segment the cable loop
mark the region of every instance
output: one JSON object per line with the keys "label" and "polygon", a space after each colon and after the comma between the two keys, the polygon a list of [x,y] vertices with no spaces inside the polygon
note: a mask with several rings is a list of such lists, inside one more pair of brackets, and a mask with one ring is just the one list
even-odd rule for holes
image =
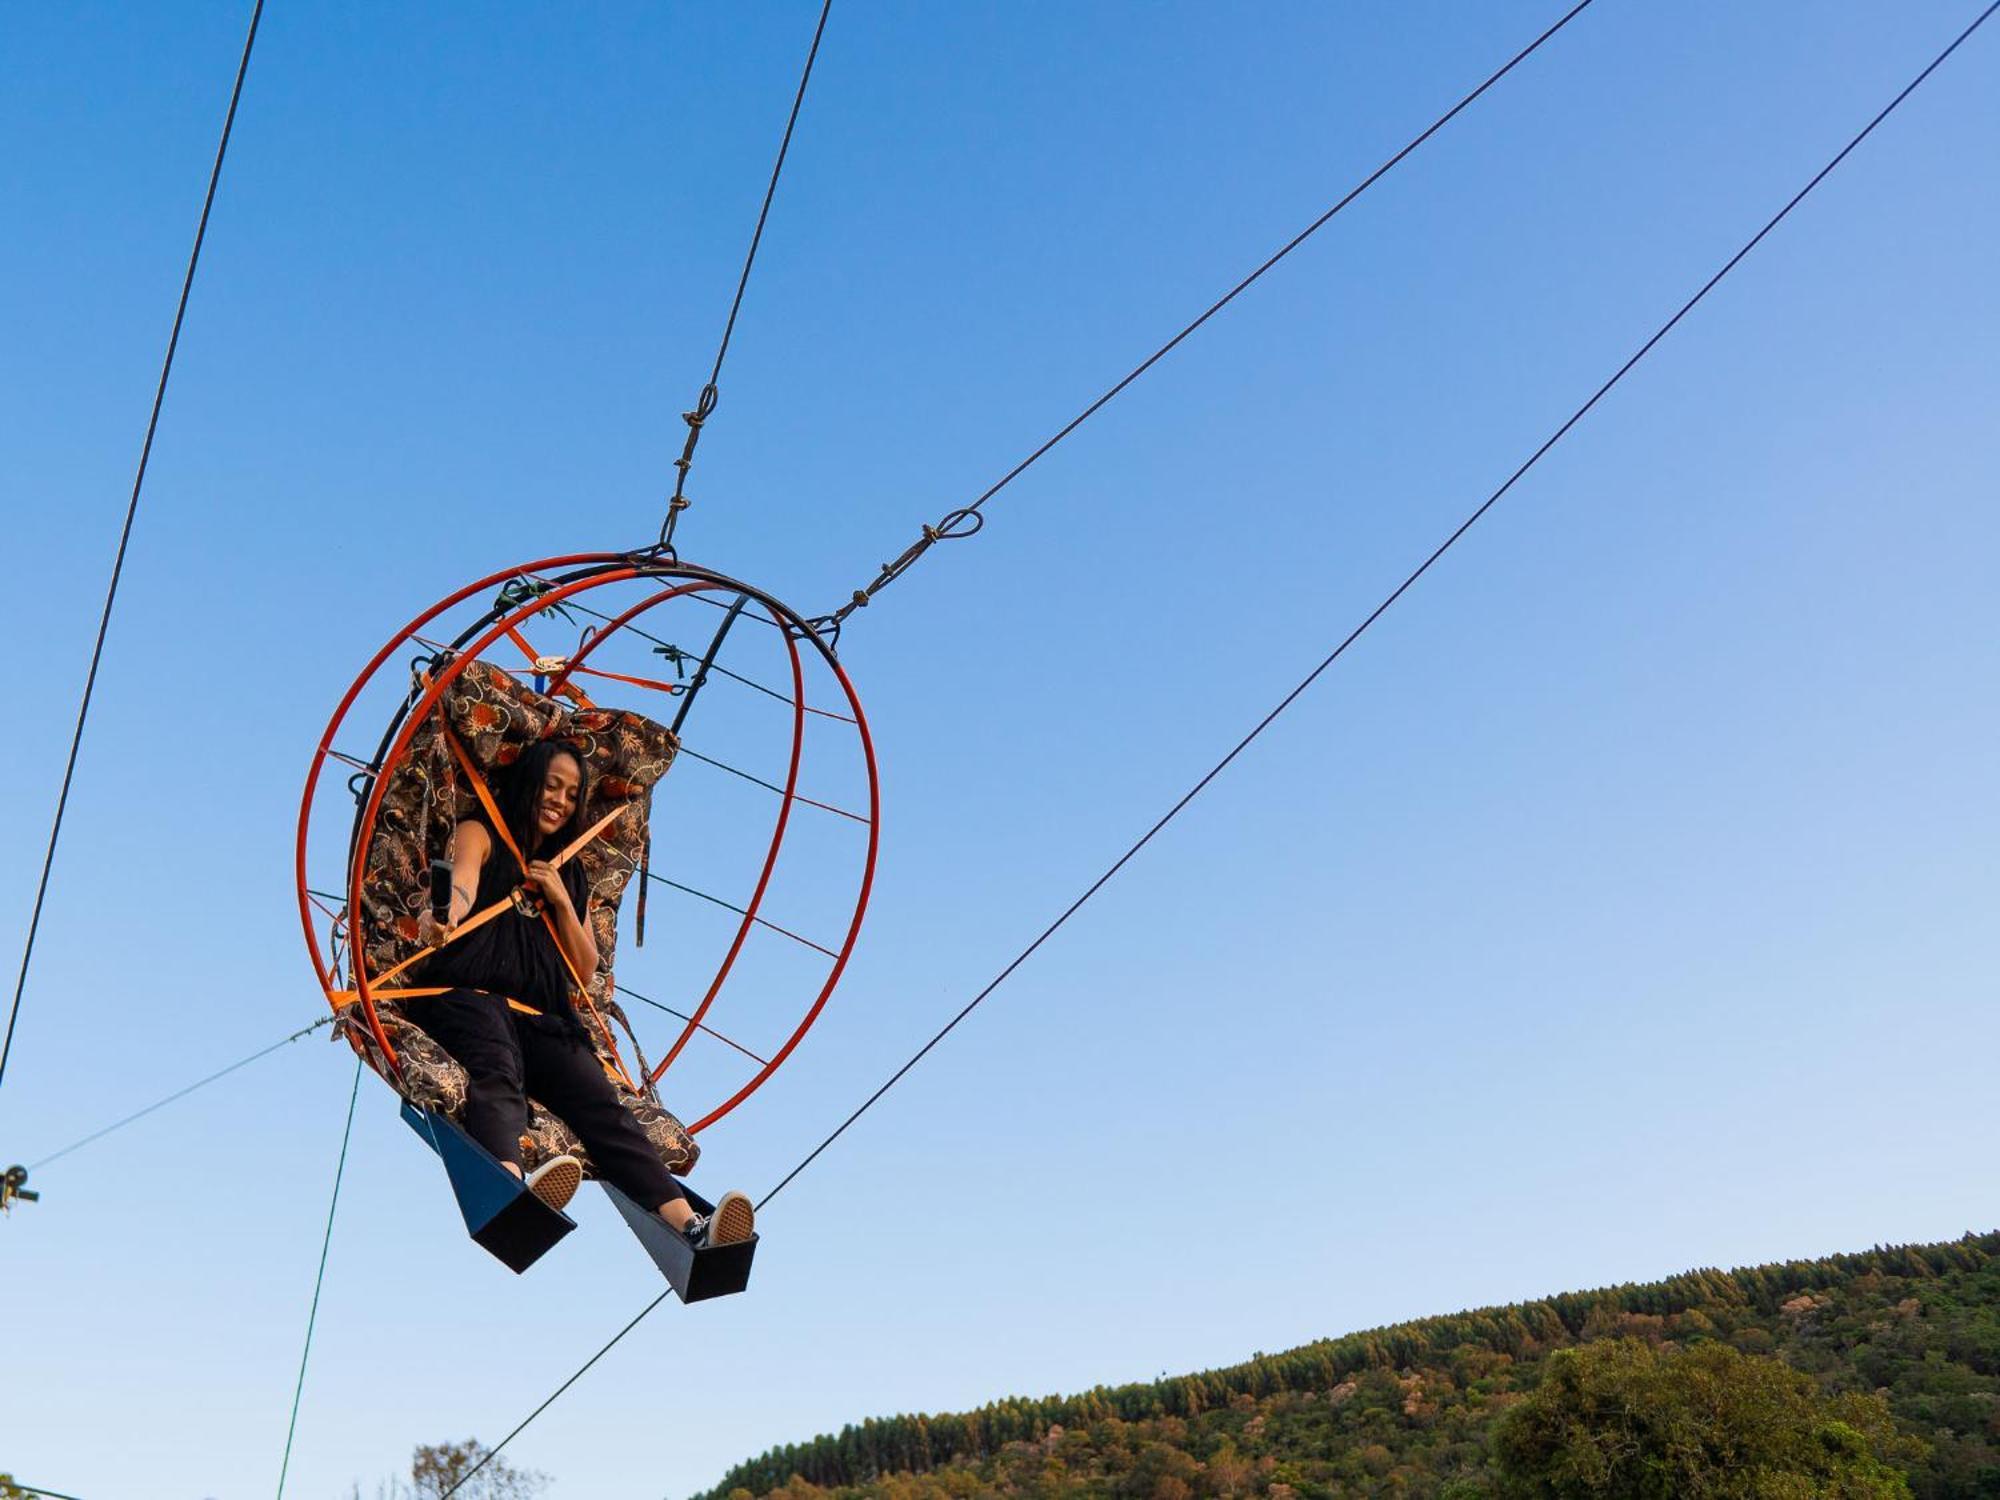
{"label": "cable loop", "polygon": [[677,562],[673,547],[673,536],[680,514],[691,506],[692,502],[683,492],[703,426],[716,407],[720,396],[717,386],[712,379],[701,389],[694,410],[681,413],[688,430],[682,454],[673,463],[676,473],[675,489],[668,502],[668,510],[659,537],[658,548]]}
{"label": "cable loop", "polygon": [[971,506],[950,511],[936,523],[922,524],[918,539],[893,561],[881,564],[878,576],[867,588],[855,590],[849,602],[829,616],[820,617],[838,626],[855,610],[868,606],[875,594],[902,575],[938,541],[961,539],[975,535],[982,529],[985,521],[983,513]]}

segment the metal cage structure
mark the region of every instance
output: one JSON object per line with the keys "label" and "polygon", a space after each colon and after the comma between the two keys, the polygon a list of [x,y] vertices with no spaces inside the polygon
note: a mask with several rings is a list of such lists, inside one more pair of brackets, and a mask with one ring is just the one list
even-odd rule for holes
{"label": "metal cage structure", "polygon": [[[496,572],[466,585],[417,615],[374,654],[339,701],[313,755],[301,799],[294,863],[299,911],[314,972],[336,1013],[351,1003],[393,1072],[400,1068],[377,1006],[376,982],[350,916],[363,910],[363,878],[391,775],[409,752],[413,736],[470,664],[496,651],[516,651],[526,660],[503,671],[533,677],[538,693],[587,701],[578,684],[654,694],[674,706],[670,727],[680,737],[710,678],[722,676],[779,702],[788,713],[789,737],[781,735],[783,779],[766,780],[700,754],[695,756],[777,794],[776,813],[761,841],[754,884],[737,904],[668,880],[664,882],[738,915],[732,932],[707,977],[687,986],[681,1027],[639,1084],[651,1096],[697,1035],[709,1033],[757,1062],[756,1071],[695,1114],[687,1130],[696,1134],[743,1104],[790,1058],[841,982],[866,913],[880,847],[880,777],[866,717],[850,679],[829,645],[798,612],[754,586],[656,550],[637,553],[583,553],[547,558]],[[836,897],[845,930],[823,944],[770,921],[763,911],[800,808],[818,809],[862,825],[866,831],[851,903]],[[803,987],[802,1008],[783,1040],[763,1053],[744,1046],[709,1024],[752,936],[768,931],[826,958],[825,972]],[[847,726],[867,788],[865,813],[806,797],[800,789],[809,722]],[[341,782],[329,766],[352,768],[344,783],[355,804],[347,842],[345,876],[337,892],[315,885],[309,875],[315,810]],[[776,633],[788,681],[775,688],[723,665],[725,648],[757,625]],[[371,755],[362,757],[337,748],[364,697],[393,692],[406,655],[410,678]],[[704,651],[685,651],[648,630],[658,611],[682,600],[711,606],[719,613]],[[677,682],[617,671],[603,664],[612,642],[637,636],[672,663]],[[530,642],[530,633],[573,624],[580,614],[594,619],[566,654],[543,654]],[[837,690],[836,708],[810,702],[809,677]],[[673,812],[654,808],[655,826],[673,827]],[[637,600],[613,609],[598,606],[637,590]],[[443,621],[448,640],[425,633]]]}

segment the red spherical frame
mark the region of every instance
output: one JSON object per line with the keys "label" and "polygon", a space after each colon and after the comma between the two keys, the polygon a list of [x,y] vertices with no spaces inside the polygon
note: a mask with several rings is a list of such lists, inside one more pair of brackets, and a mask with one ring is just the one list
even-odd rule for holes
{"label": "red spherical frame", "polygon": [[[801,642],[810,642],[841,688],[858,737],[868,782],[867,845],[853,912],[827,976],[792,1034],[749,1081],[687,1128],[696,1133],[728,1114],[758,1089],[786,1061],[821,1013],[844,973],[866,913],[879,849],[880,793],[878,768],[864,710],[842,665],[804,618],[762,590],[704,568],[641,554],[589,553],[554,557],[497,572],[462,588],[418,615],[374,655],[340,700],[312,758],[301,801],[295,860],[299,907],[308,950],[328,1002],[338,1011],[345,993],[319,939],[306,866],[312,812],[322,773],[329,759],[344,759],[332,748],[356,700],[385,664],[411,644],[425,645],[419,633],[449,610],[516,580],[561,574],[547,590],[508,610],[497,606],[460,636],[450,660],[405,701],[378,756],[355,819],[345,891],[345,913],[360,911],[361,879],[386,785],[417,730],[468,664],[530,620],[587,591],[632,580],[657,579],[669,585],[597,626],[548,684],[546,693],[553,696],[605,641],[670,599],[723,591],[757,603],[784,637],[790,667],[792,734],[785,784],[760,874],[731,944],[681,1033],[647,1078],[654,1084],[676,1060],[722,993],[760,910],[782,850],[794,801],[811,801],[797,794],[806,714],[827,714],[806,704]],[[377,1011],[363,945],[349,932],[347,951],[355,999],[383,1056],[399,1066]],[[347,915],[329,912],[338,930]]]}

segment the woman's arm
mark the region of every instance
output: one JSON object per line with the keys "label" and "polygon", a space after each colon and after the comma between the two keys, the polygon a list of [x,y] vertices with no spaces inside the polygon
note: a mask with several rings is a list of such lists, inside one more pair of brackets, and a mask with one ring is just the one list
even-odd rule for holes
{"label": "woman's arm", "polygon": [[492,849],[492,839],[487,829],[480,823],[468,821],[456,825],[448,850],[452,866],[452,886],[447,921],[441,924],[428,912],[420,921],[420,934],[425,942],[434,946],[446,940],[472,909],[482,868]]}
{"label": "woman's arm", "polygon": [[587,982],[597,968],[599,956],[594,937],[583,917],[577,910],[560,870],[545,861],[533,861],[527,867],[527,883],[543,901],[555,927],[558,942],[578,975]]}

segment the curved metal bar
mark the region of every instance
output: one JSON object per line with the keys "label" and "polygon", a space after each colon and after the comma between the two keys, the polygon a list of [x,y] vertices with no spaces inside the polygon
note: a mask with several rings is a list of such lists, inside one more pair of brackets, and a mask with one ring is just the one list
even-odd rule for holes
{"label": "curved metal bar", "polygon": [[[372,835],[389,780],[388,771],[405,755],[419,725],[473,660],[477,659],[511,627],[558,604],[570,594],[639,576],[639,569],[621,558],[622,566],[610,566],[534,598],[486,629],[473,643],[432,676],[428,686],[410,706],[388,752],[379,759],[384,773],[377,776],[358,818],[352,849],[364,852]],[[393,1066],[397,1066],[393,1047],[381,1025],[368,978],[365,943],[354,942],[350,949],[355,992],[373,1036]],[[357,856],[350,859],[348,899],[350,912],[361,912],[361,887],[366,860]],[[716,585],[698,579],[683,587],[683,592]]]}
{"label": "curved metal bar", "polygon": [[793,738],[784,788],[775,825],[760,874],[733,941],[701,1001],[679,1037],[648,1078],[655,1085],[681,1053],[722,990],[740,954],[766,894],[782,847],[796,793],[804,740],[804,686],[802,665],[795,637],[785,633],[793,688]]}
{"label": "curved metal bar", "polygon": [[[444,599],[411,621],[373,656],[341,697],[312,758],[303,791],[295,852],[295,874],[300,893],[299,906],[309,952],[323,989],[332,990],[332,974],[317,939],[307,896],[306,850],[314,796],[324,764],[331,754],[333,741],[355,700],[385,662],[431,620],[470,597],[520,574],[524,569],[512,568],[480,579]],[[561,568],[579,564],[623,561],[622,554],[588,553],[559,556],[530,566],[536,569]]]}
{"label": "curved metal bar", "polygon": [[[798,1025],[757,1074],[689,1128],[698,1132],[740,1105],[789,1057],[824,1008],[851,957],[870,898],[879,848],[880,774],[866,720],[851,682],[828,648],[789,607],[762,591],[693,564],[621,553],[584,553],[552,558],[494,573],[460,589],[413,620],[373,657],[338,704],[314,756],[302,797],[296,858],[302,921],[310,955],[331,1004],[336,981],[315,931],[313,904],[305,893],[304,860],[313,802],[333,741],[362,690],[396,652],[432,621],[473,596],[517,578],[550,575],[548,591],[512,609],[497,604],[460,632],[447,648],[430,648],[445,659],[427,682],[416,681],[386,727],[375,761],[386,772],[405,755],[418,725],[437,707],[452,682],[508,630],[590,589],[640,578],[683,580],[619,615],[601,617],[619,627],[671,598],[684,597],[730,612],[728,623],[743,617],[774,625],[786,637],[792,666],[793,749],[779,821],[752,904],[693,1024],[697,1025],[723,988],[751,925],[770,926],[757,913],[783,844],[784,824],[796,794],[805,713],[844,717],[806,706],[798,638],[810,639],[843,690],[861,741],[869,783],[869,840],[853,915],[837,955],[824,981]],[[378,773],[355,816],[350,843],[350,871],[345,896],[350,914],[361,910],[361,852],[374,833],[388,777]],[[352,990],[392,1071],[398,1063],[375,1010],[363,953],[349,945]],[[552,688],[589,656],[609,628],[585,641]],[[647,1076],[656,1081],[693,1033],[689,1027],[666,1059]],[[739,595],[730,605],[707,596],[723,589]],[[703,664],[711,670],[721,645],[720,632]],[[745,612],[746,598],[763,606],[762,612]]]}
{"label": "curved metal bar", "polygon": [[680,706],[669,729],[677,738],[698,694],[705,683],[720,649],[737,620],[741,617],[748,595],[739,595],[718,628],[701,660],[695,676],[687,688]]}
{"label": "curved metal bar", "polygon": [[880,820],[879,769],[865,714],[848,676],[832,652],[816,634],[808,635],[838,680],[853,714],[864,755],[869,785],[868,843],[860,887],[853,915],[839,953],[814,1002],[786,1042],[773,1055],[765,1067],[722,1104],[688,1127],[693,1135],[728,1114],[758,1088],[784,1063],[817,1019],[843,975],[853,951],[871,898],[879,846]]}

